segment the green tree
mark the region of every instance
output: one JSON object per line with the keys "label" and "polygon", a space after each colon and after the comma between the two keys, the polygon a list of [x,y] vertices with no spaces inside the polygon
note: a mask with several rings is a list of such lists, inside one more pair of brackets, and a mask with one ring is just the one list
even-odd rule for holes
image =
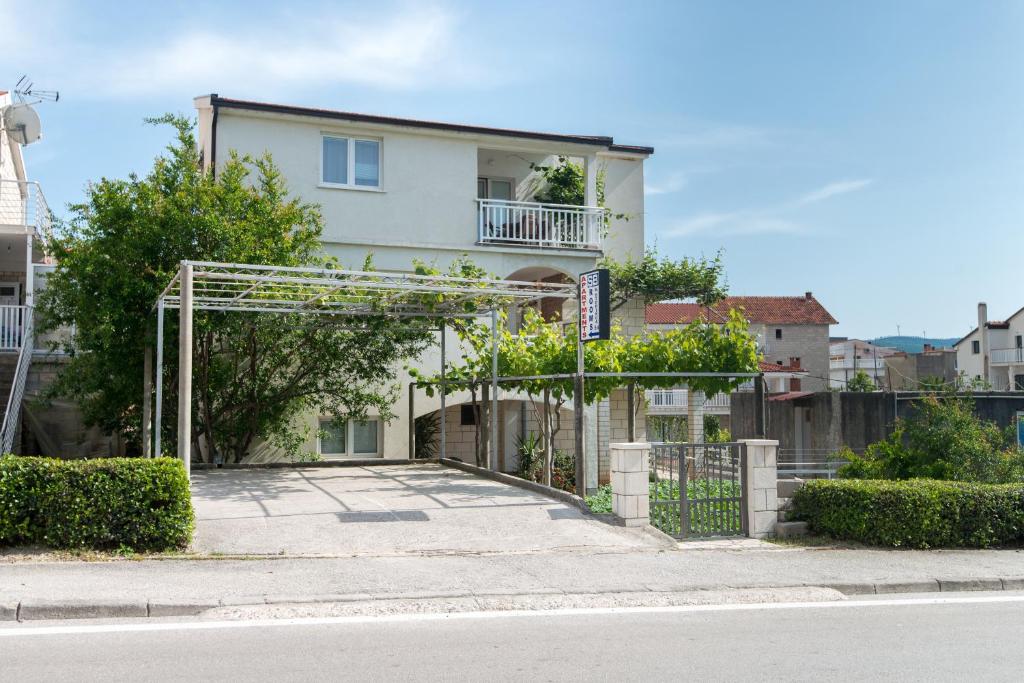
{"label": "green tree", "polygon": [[630,300],[639,298],[645,305],[665,300],[692,299],[701,305],[710,306],[724,298],[727,293],[721,256],[717,255],[712,259],[702,258],[685,258],[678,260],[660,256],[656,247],[648,247],[641,258],[618,261],[609,256],[602,258],[598,266],[609,270],[612,310],[619,308]]}
{"label": "green tree", "polygon": [[853,392],[872,392],[876,390],[876,386],[874,382],[868,374],[862,370],[858,370],[852,378],[847,382],[846,391]]}
{"label": "green tree", "polygon": [[[71,207],[71,220],[59,229],[48,246],[59,262],[39,298],[41,331],[70,326],[74,333],[66,348],[71,357],[50,392],[77,400],[88,423],[123,433],[139,447],[144,349],[155,342],[152,305],[183,259],[294,266],[334,267],[321,250],[322,219],[317,208],[290,197],[272,159],[230,156],[214,175],[203,170],[190,121],[168,116],[154,121],[173,125],[177,136],[144,177],[132,175],[127,180],[103,179],[88,186],[86,200]],[[357,322],[321,319],[314,324],[305,316],[196,312],[194,322],[194,388],[193,451],[206,460],[239,461],[256,439],[271,439],[295,452],[304,439],[294,422],[303,411],[314,410],[343,419],[364,417],[372,407],[387,421],[396,391],[390,368],[416,356],[430,340],[427,332],[382,316],[360,317]],[[171,311],[165,328],[164,415],[175,415],[177,317]],[[175,434],[173,420],[164,420],[164,443],[173,449]]]}

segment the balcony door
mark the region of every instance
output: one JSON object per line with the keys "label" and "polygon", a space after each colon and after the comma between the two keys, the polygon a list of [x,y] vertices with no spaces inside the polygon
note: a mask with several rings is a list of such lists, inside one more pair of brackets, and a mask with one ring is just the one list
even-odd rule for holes
{"label": "balcony door", "polygon": [[488,199],[503,200],[507,201],[512,200],[512,191],[513,183],[512,179],[506,178],[478,177],[478,198],[483,199]]}

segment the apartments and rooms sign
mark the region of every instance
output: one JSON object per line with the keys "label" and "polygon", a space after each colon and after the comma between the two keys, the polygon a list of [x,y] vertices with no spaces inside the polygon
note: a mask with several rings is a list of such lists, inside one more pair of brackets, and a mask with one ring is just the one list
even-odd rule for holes
{"label": "apartments and rooms sign", "polygon": [[580,341],[585,342],[609,339],[610,333],[609,306],[609,271],[605,268],[582,273],[579,278],[579,298]]}

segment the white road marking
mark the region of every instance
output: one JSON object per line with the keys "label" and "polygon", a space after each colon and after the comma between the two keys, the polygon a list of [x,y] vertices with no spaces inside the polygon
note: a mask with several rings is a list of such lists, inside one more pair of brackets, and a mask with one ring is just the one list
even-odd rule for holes
{"label": "white road marking", "polygon": [[103,633],[201,630],[383,623],[393,623],[537,617],[558,617],[637,614],[676,614],[809,609],[838,609],[1008,603],[1024,602],[1024,594],[994,596],[906,598],[871,600],[845,600],[826,602],[797,602],[634,607],[566,608],[543,610],[509,610],[495,611],[403,614],[371,616],[367,615],[351,616],[209,621],[124,623],[35,627],[25,624],[13,627],[0,628],[0,638]]}

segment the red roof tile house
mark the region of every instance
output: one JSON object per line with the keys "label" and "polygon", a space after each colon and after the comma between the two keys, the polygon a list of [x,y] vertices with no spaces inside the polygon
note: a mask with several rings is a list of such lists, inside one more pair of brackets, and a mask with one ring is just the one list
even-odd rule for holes
{"label": "red roof tile house", "polygon": [[694,303],[657,303],[646,307],[645,319],[649,328],[653,330],[676,327],[698,320],[713,322],[725,322],[731,309],[739,309],[750,325],[751,332],[757,336],[766,367],[779,366],[786,369],[799,368],[807,373],[805,378],[801,378],[801,389],[809,391],[827,390],[829,373],[829,326],[838,323],[810,291],[802,296],[731,296],[708,308]]}

